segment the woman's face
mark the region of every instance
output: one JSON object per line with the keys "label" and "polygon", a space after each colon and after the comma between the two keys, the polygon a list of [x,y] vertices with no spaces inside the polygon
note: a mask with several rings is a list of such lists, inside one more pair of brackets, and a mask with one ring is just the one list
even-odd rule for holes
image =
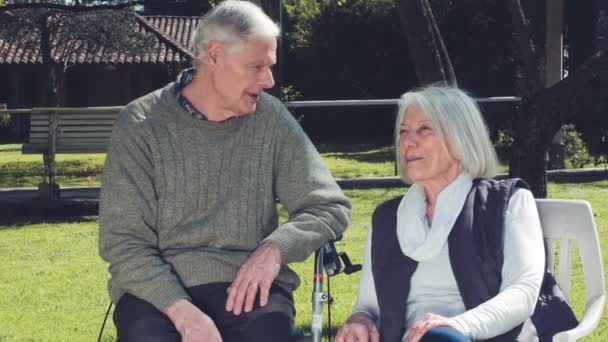
{"label": "woman's face", "polygon": [[405,172],[408,178],[414,183],[445,182],[450,182],[458,176],[459,172],[459,161],[454,157],[450,147],[449,141],[446,141],[448,149],[444,148],[431,123],[426,114],[416,105],[412,105],[405,111],[400,130],[399,152],[402,159]]}

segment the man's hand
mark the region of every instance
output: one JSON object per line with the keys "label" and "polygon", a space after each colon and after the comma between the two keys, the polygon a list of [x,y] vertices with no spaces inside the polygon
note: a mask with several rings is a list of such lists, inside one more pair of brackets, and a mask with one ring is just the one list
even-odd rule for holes
{"label": "man's hand", "polygon": [[177,330],[181,336],[183,342],[201,342],[205,341],[216,342],[222,342],[222,339],[218,330],[214,322],[194,305],[190,302],[184,299],[180,299],[165,310],[165,314],[170,318]]}
{"label": "man's hand", "polygon": [[460,325],[455,321],[448,318],[442,316],[429,313],[425,315],[420,319],[414,323],[414,324],[411,328],[407,337],[407,342],[417,342],[431,329],[438,326],[447,326],[455,329],[461,331]]}
{"label": "man's hand", "polygon": [[379,342],[379,333],[373,321],[369,316],[369,315],[363,312],[356,312],[349,317],[342,328],[336,333],[335,342]]}
{"label": "man's hand", "polygon": [[260,306],[264,306],[267,304],[271,285],[279,273],[281,265],[281,253],[278,247],[271,243],[265,243],[254,251],[240,268],[234,280],[228,289],[228,298],[226,304],[226,311],[232,311],[235,315],[239,315],[242,311],[249,312],[253,309],[254,300],[258,291],[260,292]]}

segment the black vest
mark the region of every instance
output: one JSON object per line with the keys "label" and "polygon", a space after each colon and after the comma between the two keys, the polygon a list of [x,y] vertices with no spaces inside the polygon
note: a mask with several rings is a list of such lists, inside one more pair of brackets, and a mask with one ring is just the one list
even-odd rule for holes
{"label": "black vest", "polygon": [[[501,181],[489,179],[475,179],[461,211],[448,237],[449,255],[452,268],[465,308],[469,310],[485,302],[498,294],[500,289],[503,260],[504,234],[504,222],[510,197],[517,188],[528,188],[527,184],[518,178]],[[396,233],[396,213],[402,196],[383,203],[374,210],[372,221],[373,228],[371,256],[374,281],[380,312],[380,328],[381,342],[398,342],[405,332],[406,303],[410,288],[410,281],[418,263],[402,253]],[[558,319],[557,325],[546,331],[537,327],[539,338],[545,336],[550,337],[556,332],[576,326],[577,322],[568,306],[566,312],[559,315],[564,315],[565,323]],[[488,340],[494,342],[514,342],[521,331],[522,325],[518,325],[510,331]],[[543,298],[543,291],[552,293],[556,287],[552,277],[547,271],[541,292]],[[543,322],[548,320],[542,311]],[[556,301],[565,304],[562,297]]]}

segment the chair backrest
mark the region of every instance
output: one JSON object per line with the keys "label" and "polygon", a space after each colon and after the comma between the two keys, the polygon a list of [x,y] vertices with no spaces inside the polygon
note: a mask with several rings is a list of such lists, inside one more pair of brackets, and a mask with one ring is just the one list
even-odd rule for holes
{"label": "chair backrest", "polygon": [[[572,257],[572,242],[577,241],[583,271],[587,304],[593,299],[605,294],[604,274],[598,235],[591,208],[588,202],[580,200],[538,199],[536,201],[544,236],[548,251],[548,263],[553,266],[557,274],[557,281],[567,299],[570,300]],[[555,264],[555,241],[559,241],[559,262]]]}
{"label": "chair backrest", "polygon": [[[587,201],[554,199],[537,199],[536,202],[543,232],[548,251],[548,264],[554,266],[558,277],[557,281],[567,299],[570,299],[570,293],[571,283],[570,278],[572,266],[572,242],[577,241],[585,280],[585,290],[588,300],[590,296],[603,295],[605,291],[604,280],[604,272],[599,241],[591,207]],[[559,241],[559,263],[555,264],[555,241]]]}

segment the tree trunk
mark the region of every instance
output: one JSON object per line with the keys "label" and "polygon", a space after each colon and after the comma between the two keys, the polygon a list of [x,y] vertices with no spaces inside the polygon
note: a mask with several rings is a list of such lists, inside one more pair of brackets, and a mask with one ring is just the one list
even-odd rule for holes
{"label": "tree trunk", "polygon": [[529,98],[542,89],[541,74],[535,55],[534,46],[531,36],[528,21],[524,14],[520,0],[508,0],[507,4],[515,34],[515,41],[518,47],[522,64],[523,78],[520,86],[522,101],[518,110],[515,115],[515,131],[511,155],[509,162],[509,176],[524,179],[529,185],[535,197],[544,199],[547,195],[547,181],[546,176],[549,141],[545,142],[540,138],[544,128],[540,124],[543,115],[549,114],[542,111],[536,106],[530,103]]}
{"label": "tree trunk", "polygon": [[529,102],[528,98],[523,98],[520,107],[515,116],[515,134],[510,161],[509,170],[509,176],[513,178],[523,178],[528,184],[535,197],[544,199],[547,195],[547,182],[546,178],[547,156],[547,151],[551,137],[543,139],[542,129],[542,122],[543,114],[547,114],[540,111],[540,108]]}
{"label": "tree trunk", "polygon": [[[533,72],[534,68],[529,65],[525,67],[527,80],[520,109],[516,116],[515,133],[512,154],[510,161],[510,177],[521,177],[531,186],[532,191],[537,198],[543,198],[547,196],[546,173],[546,153],[554,133],[564,124],[573,122],[576,116],[580,120],[585,117],[590,117],[591,113],[608,109],[608,100],[605,95],[608,91],[608,53],[604,50],[596,53],[567,77],[549,88],[544,89],[535,86],[540,75]],[[532,45],[525,41],[530,37],[521,37],[528,31],[517,26],[525,23],[518,14],[524,15],[518,0],[510,0],[512,19],[518,33],[516,38],[524,59],[525,64],[535,62],[529,57],[533,56]]]}
{"label": "tree trunk", "polygon": [[566,78],[552,86],[522,100],[521,110],[516,119],[516,137],[513,147],[513,152],[510,165],[510,176],[523,178],[530,185],[535,197],[542,198],[547,197],[546,181],[545,152],[551,141],[554,132],[563,124],[572,122],[576,119],[592,118],[597,112],[608,111],[608,99],[606,95],[608,91],[608,52],[604,50],[597,53]]}
{"label": "tree trunk", "polygon": [[507,3],[511,18],[512,23],[515,33],[516,42],[520,55],[524,77],[522,91],[522,97],[530,96],[542,88],[542,80],[543,78],[539,69],[538,62],[535,57],[535,47],[531,37],[531,34],[527,19],[524,14],[520,0],[508,0]]}
{"label": "tree trunk", "polygon": [[41,34],[41,43],[40,43],[42,59],[42,63],[44,67],[45,73],[47,76],[44,83],[45,83],[46,93],[45,105],[49,107],[55,107],[58,103],[58,96],[55,63],[52,57],[51,44],[51,36],[48,24],[49,17],[45,16],[41,16],[38,20],[38,27]]}
{"label": "tree trunk", "polygon": [[608,67],[608,50],[600,50],[561,81],[549,88],[537,93],[528,100],[533,106],[539,109],[542,134],[555,129],[565,123],[571,123],[576,118],[584,120],[585,117],[591,118],[594,113],[600,113],[608,111]]}
{"label": "tree trunk", "polygon": [[439,82],[444,82],[450,85],[457,86],[457,80],[451,62],[435,20],[428,0],[397,0],[398,11],[402,26],[407,37],[410,55],[413,62],[419,83],[423,85]]}
{"label": "tree trunk", "polygon": [[[41,37],[40,47],[41,47],[42,62],[47,76],[45,81],[46,95],[45,104],[49,107],[56,107],[59,101],[57,87],[57,76],[55,63],[52,57],[51,44],[51,35],[48,23],[50,17],[43,15],[38,18],[38,26]],[[50,139],[56,136],[52,131],[56,126],[56,117],[50,117],[49,128],[49,149],[43,156],[45,172],[45,181],[39,185],[39,195],[52,200],[58,199],[58,191],[54,191],[57,186],[55,183],[55,148],[54,139]]]}

